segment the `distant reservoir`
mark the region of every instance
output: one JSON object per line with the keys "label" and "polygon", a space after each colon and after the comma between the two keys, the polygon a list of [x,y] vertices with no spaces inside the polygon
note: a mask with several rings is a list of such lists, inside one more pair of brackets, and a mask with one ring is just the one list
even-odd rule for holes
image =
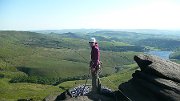
{"label": "distant reservoir", "polygon": [[165,59],[169,59],[170,54],[174,52],[170,51],[150,51],[148,52],[144,52],[147,54],[155,55]]}

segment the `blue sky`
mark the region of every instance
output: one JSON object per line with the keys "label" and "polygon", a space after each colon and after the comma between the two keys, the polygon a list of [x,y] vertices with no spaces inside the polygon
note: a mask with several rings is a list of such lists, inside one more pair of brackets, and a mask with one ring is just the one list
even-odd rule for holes
{"label": "blue sky", "polygon": [[0,30],[36,30],[59,29],[75,29],[84,28],[91,29],[89,28],[112,29],[180,29],[180,0],[0,0]]}

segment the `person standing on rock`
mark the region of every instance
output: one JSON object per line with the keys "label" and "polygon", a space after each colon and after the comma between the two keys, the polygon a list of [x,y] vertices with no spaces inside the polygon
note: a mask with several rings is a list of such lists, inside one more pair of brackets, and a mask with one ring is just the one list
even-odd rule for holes
{"label": "person standing on rock", "polygon": [[99,76],[100,62],[100,52],[98,44],[95,38],[91,38],[89,42],[91,49],[91,59],[90,64],[92,79],[92,91],[96,93],[97,92],[99,91],[100,87]]}

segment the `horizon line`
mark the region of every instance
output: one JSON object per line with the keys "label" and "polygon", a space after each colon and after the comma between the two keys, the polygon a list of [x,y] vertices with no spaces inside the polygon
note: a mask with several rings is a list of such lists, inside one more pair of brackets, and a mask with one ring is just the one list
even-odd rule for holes
{"label": "horizon line", "polygon": [[0,29],[0,31],[51,31],[66,30],[114,30],[118,31],[119,30],[165,30],[163,31],[168,30],[166,31],[173,30],[171,31],[176,30],[180,30],[179,28],[175,29],[162,29],[158,28],[160,29],[156,28],[128,28],[118,29],[114,28],[116,29],[110,28],[66,28],[62,29],[38,29],[24,30],[9,29]]}

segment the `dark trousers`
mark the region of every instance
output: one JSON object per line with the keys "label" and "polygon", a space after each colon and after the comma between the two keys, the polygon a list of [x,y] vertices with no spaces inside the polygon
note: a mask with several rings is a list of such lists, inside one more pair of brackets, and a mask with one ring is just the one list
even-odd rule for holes
{"label": "dark trousers", "polygon": [[[92,89],[93,93],[99,93],[101,88],[101,86],[99,78],[99,69],[95,71],[91,71],[92,79]],[[100,67],[99,65],[98,69]]]}

